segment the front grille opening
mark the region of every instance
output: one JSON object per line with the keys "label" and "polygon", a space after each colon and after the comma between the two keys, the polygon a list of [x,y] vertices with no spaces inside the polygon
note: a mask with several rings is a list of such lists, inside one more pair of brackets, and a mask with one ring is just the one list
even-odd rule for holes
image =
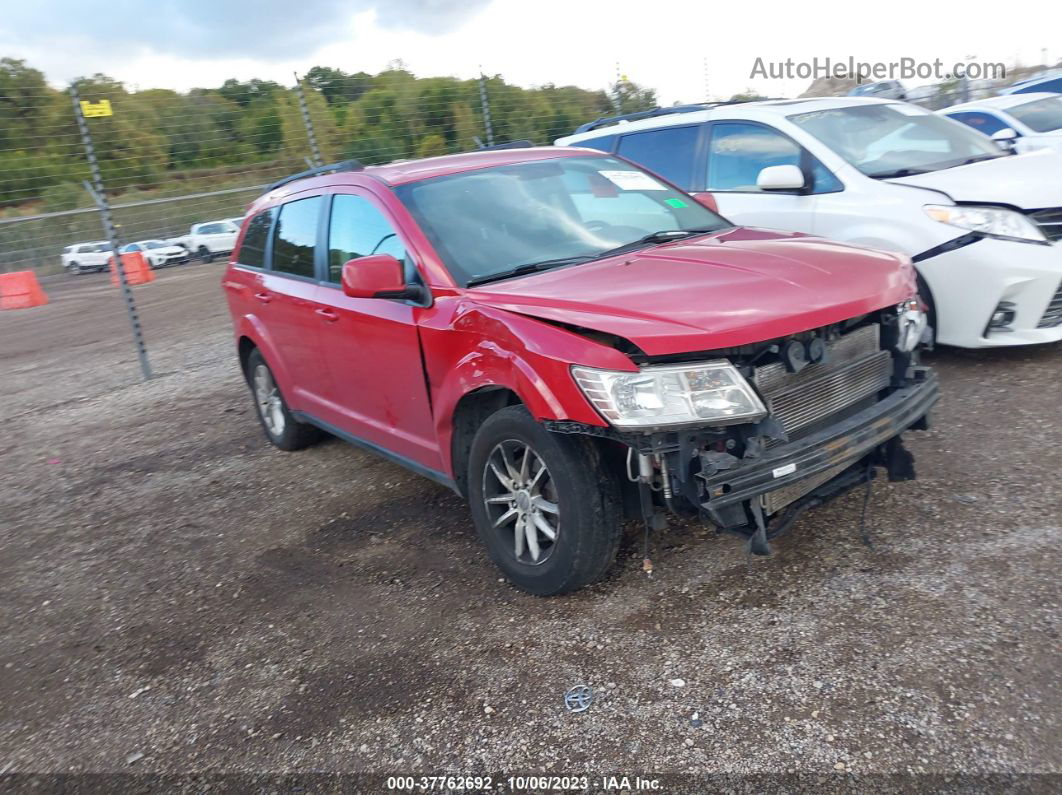
{"label": "front grille opening", "polygon": [[1062,282],[1059,286],[1041,319],[1038,324],[1038,328],[1053,328],[1062,325]]}
{"label": "front grille opening", "polygon": [[1042,231],[1047,238],[1052,241],[1058,241],[1062,240],[1062,208],[1049,208],[1029,213],[1030,219],[1039,226]]}

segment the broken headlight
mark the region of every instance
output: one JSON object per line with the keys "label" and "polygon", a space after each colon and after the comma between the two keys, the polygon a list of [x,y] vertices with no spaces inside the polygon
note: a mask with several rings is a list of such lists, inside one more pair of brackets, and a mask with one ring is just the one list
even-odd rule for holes
{"label": "broken headlight", "polygon": [[916,299],[910,299],[897,305],[897,328],[898,332],[896,346],[901,352],[910,352],[919,344],[928,324],[928,318],[920,302]]}
{"label": "broken headlight", "polygon": [[714,361],[705,363],[646,367],[637,372],[609,371],[574,366],[571,371],[577,383],[600,414],[614,426],[620,428],[639,428],[732,423],[756,421],[766,416],[766,410],[758,395],[736,369],[727,361]]}

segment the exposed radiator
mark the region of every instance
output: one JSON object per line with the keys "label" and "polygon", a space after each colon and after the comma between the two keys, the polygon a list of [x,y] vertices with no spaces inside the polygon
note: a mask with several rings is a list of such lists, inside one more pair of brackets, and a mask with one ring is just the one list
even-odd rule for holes
{"label": "exposed radiator", "polygon": [[[880,325],[873,324],[855,330],[835,341],[828,348],[827,362],[809,365],[797,373],[789,373],[782,363],[774,363],[756,368],[752,379],[773,415],[791,437],[800,436],[799,432],[846,410],[855,410],[874,401],[876,394],[890,383],[893,364],[891,354],[880,348]],[[761,503],[768,514],[778,511],[843,471],[844,465],[815,475],[763,495]]]}
{"label": "exposed radiator", "polygon": [[782,363],[773,363],[756,368],[752,380],[766,402],[768,408],[789,434],[838,412],[888,386],[891,378],[892,358],[889,352],[880,349],[880,326],[873,324],[854,330],[828,346],[827,362],[808,365],[798,373],[789,373]]}

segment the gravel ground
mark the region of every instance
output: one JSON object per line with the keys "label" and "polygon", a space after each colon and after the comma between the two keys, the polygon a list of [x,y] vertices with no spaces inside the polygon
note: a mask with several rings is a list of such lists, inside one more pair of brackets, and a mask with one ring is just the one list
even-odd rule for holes
{"label": "gravel ground", "polygon": [[[1061,347],[933,354],[946,394],[932,431],[908,436],[921,478],[913,483],[875,485],[870,503],[874,549],[863,546],[857,530],[861,493],[805,516],[769,559],[749,559],[739,543],[695,525],[673,527],[657,537],[652,580],[641,573],[637,537],[630,535],[610,579],[573,596],[538,600],[502,583],[474,536],[465,504],[443,488],[335,440],[293,455],[266,446],[237,370],[217,265],[194,265],[160,273],[156,283],[136,289],[157,379],[140,384],[122,303],[104,276],[73,277],[50,284],[48,307],[0,314],[0,412],[6,432],[0,440],[0,772],[373,771],[379,773],[783,773],[1059,773],[1062,759],[1059,729],[1059,527],[1062,521]],[[596,702],[582,715],[564,711],[562,693],[579,682],[595,688]]]}

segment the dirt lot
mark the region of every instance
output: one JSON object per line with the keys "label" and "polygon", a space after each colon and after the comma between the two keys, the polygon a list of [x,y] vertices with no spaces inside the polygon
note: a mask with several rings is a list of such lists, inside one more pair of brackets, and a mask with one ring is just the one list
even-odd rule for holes
{"label": "dirt lot", "polygon": [[[1062,348],[934,354],[946,394],[933,431],[909,436],[921,479],[913,483],[875,485],[871,502],[872,551],[859,542],[857,493],[806,517],[769,559],[749,560],[736,540],[694,526],[673,528],[658,538],[653,580],[644,577],[633,537],[610,580],[573,596],[544,600],[522,595],[501,581],[474,537],[464,503],[441,487],[337,441],[291,455],[266,446],[237,370],[217,264],[168,270],[137,292],[157,379],[140,384],[122,303],[103,276],[72,277],[49,285],[49,307],[0,314],[0,461],[0,772],[91,771],[337,771],[494,773],[783,772],[1060,772],[1059,545],[1062,520]],[[566,713],[562,693],[579,682],[594,686],[597,700],[585,714]]]}

